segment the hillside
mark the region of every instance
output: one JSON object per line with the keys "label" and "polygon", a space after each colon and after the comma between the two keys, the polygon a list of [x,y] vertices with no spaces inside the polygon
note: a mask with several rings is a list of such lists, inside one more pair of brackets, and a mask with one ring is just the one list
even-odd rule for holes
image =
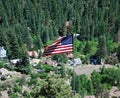
{"label": "hillside", "polygon": [[[117,42],[117,37],[120,25],[120,1],[118,0],[0,0],[0,46],[5,46],[8,52],[10,58],[16,58],[21,57],[25,54],[27,50],[30,50],[32,45],[37,50],[42,48],[42,47],[47,45],[51,40],[55,40],[58,36],[59,35],[66,35],[67,32],[72,33],[79,33],[80,35],[79,40],[83,41],[87,40],[88,41],[97,38],[102,35],[105,35],[107,40],[112,40]],[[66,28],[66,22],[70,23],[69,24]]]}
{"label": "hillside", "polygon": [[[120,90],[120,0],[0,0],[0,97],[17,98],[84,98],[89,95],[89,97],[93,96],[95,98],[109,98],[112,87],[117,89],[112,93],[114,98],[114,92],[115,92]],[[74,37],[70,34],[77,34],[81,36]],[[55,55],[50,55],[54,52],[58,53]],[[62,42],[64,39],[71,39],[66,41]],[[48,45],[54,46],[50,47],[45,48]],[[51,53],[50,54],[46,57],[47,52]],[[53,51],[57,48],[58,51]],[[46,51],[46,53],[43,57],[43,55]],[[73,52],[70,55],[69,52]],[[44,49],[46,50],[43,54]],[[56,41],[57,37],[59,39]]]}

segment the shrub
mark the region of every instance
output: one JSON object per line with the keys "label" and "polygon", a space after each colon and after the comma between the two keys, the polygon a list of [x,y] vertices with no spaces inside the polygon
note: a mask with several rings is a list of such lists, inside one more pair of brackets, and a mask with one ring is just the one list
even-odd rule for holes
{"label": "shrub", "polygon": [[0,68],[3,68],[4,66],[3,62],[0,62]]}
{"label": "shrub", "polygon": [[31,74],[31,78],[34,79],[35,79],[40,75],[38,74]]}
{"label": "shrub", "polygon": [[41,73],[40,76],[41,79],[45,79],[48,75],[48,73]]}
{"label": "shrub", "polygon": [[17,93],[13,93],[10,98],[19,98],[19,95]]}
{"label": "shrub", "polygon": [[18,85],[16,85],[16,87],[15,85],[13,89],[15,93],[17,92],[21,93],[22,92],[22,88]]}
{"label": "shrub", "polygon": [[5,64],[5,66],[4,67],[10,71],[13,71],[14,70],[14,66],[10,64]]}
{"label": "shrub", "polygon": [[31,74],[32,72],[32,65],[25,66],[21,65],[21,66],[16,67],[16,71],[26,74]]}
{"label": "shrub", "polygon": [[50,65],[44,65],[43,68],[45,71],[45,72],[49,72],[53,70],[53,67]]}
{"label": "shrub", "polygon": [[2,95],[0,91],[0,93],[0,98]]}
{"label": "shrub", "polygon": [[28,81],[28,86],[30,86],[37,83],[38,81],[38,79],[31,79],[29,83]]}
{"label": "shrub", "polygon": [[66,63],[68,60],[66,55],[64,54],[56,54],[58,55],[54,55],[52,58],[52,60],[54,60],[58,62],[59,64],[61,62]]}
{"label": "shrub", "polygon": [[117,56],[110,56],[106,58],[105,63],[114,65],[118,63],[119,62]]}
{"label": "shrub", "polygon": [[34,67],[37,69],[41,69],[42,67],[42,63],[40,61],[37,66]]}
{"label": "shrub", "polygon": [[24,91],[23,94],[24,97],[29,98],[30,98],[30,94],[26,91]]}
{"label": "shrub", "polygon": [[12,96],[13,90],[12,92],[12,88],[9,88],[9,90],[7,92],[9,96]]}

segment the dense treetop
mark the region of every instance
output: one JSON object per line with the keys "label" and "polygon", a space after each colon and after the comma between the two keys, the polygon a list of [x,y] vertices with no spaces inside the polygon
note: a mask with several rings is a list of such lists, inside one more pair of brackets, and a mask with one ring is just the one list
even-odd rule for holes
{"label": "dense treetop", "polygon": [[[63,33],[64,36],[66,32],[75,33],[79,33],[80,35],[79,39],[82,40],[91,40],[95,38],[97,38],[101,35],[105,35],[107,40],[112,39],[113,41],[117,41],[117,36],[119,31],[120,23],[120,0],[0,0],[0,46],[5,46],[5,47],[8,51],[8,53],[12,59],[13,58],[15,58],[23,56],[26,49],[26,47],[29,51],[31,47],[31,45],[35,45],[34,47],[35,49],[39,49],[45,45],[51,40],[54,40],[59,34]],[[68,21],[70,25],[70,26],[66,27],[65,23]],[[12,53],[12,57],[11,56]]]}

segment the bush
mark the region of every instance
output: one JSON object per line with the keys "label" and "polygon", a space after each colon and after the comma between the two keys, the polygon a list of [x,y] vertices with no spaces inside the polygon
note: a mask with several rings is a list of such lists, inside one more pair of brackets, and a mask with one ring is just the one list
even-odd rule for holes
{"label": "bush", "polygon": [[0,62],[0,68],[3,68],[4,66],[3,62]]}
{"label": "bush", "polygon": [[19,98],[19,95],[15,93],[13,93],[10,98]]}
{"label": "bush", "polygon": [[33,68],[40,69],[42,68],[42,63],[40,61],[37,66],[36,66]]}
{"label": "bush", "polygon": [[10,71],[14,71],[14,66],[10,64],[5,64],[5,66],[4,67]]}
{"label": "bush", "polygon": [[45,71],[45,72],[49,72],[53,70],[53,67],[50,65],[44,65],[43,68]]}
{"label": "bush", "polygon": [[62,63],[66,63],[68,60],[67,56],[64,54],[56,54],[58,55],[54,55],[52,58],[52,60],[54,60],[58,62],[59,63],[64,62]]}
{"label": "bush", "polygon": [[110,56],[106,58],[105,62],[106,64],[110,64],[114,65],[118,63],[119,63],[117,56]]}
{"label": "bush", "polygon": [[48,73],[41,73],[40,76],[41,79],[45,79],[48,75]]}
{"label": "bush", "polygon": [[31,74],[32,72],[32,65],[25,66],[21,65],[21,66],[16,67],[16,71],[26,74]]}
{"label": "bush", "polygon": [[23,94],[24,97],[27,98],[31,98],[29,93],[26,91],[24,91]]}
{"label": "bush", "polygon": [[39,77],[39,74],[31,74],[31,78],[33,79],[37,79],[35,78]]}
{"label": "bush", "polygon": [[38,81],[38,79],[31,79],[29,83],[28,81],[28,86],[30,86],[37,83]]}
{"label": "bush", "polygon": [[17,86],[13,86],[15,87],[13,88],[15,93],[17,92],[22,93],[22,89],[19,85],[15,85]]}
{"label": "bush", "polygon": [[2,95],[0,91],[0,93],[0,98]]}

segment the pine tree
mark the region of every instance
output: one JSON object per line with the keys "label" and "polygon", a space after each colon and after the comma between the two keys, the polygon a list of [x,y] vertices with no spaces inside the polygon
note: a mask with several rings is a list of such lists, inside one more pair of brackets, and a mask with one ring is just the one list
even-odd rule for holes
{"label": "pine tree", "polygon": [[106,40],[105,36],[100,36],[99,39],[98,46],[97,55],[99,59],[105,59],[107,56],[107,51]]}
{"label": "pine tree", "polygon": [[20,50],[17,38],[15,33],[13,32],[15,31],[10,29],[7,33],[8,35],[9,43],[10,47],[9,45],[11,51],[10,58],[10,59],[14,59],[19,58],[20,54],[19,56],[19,48]]}

